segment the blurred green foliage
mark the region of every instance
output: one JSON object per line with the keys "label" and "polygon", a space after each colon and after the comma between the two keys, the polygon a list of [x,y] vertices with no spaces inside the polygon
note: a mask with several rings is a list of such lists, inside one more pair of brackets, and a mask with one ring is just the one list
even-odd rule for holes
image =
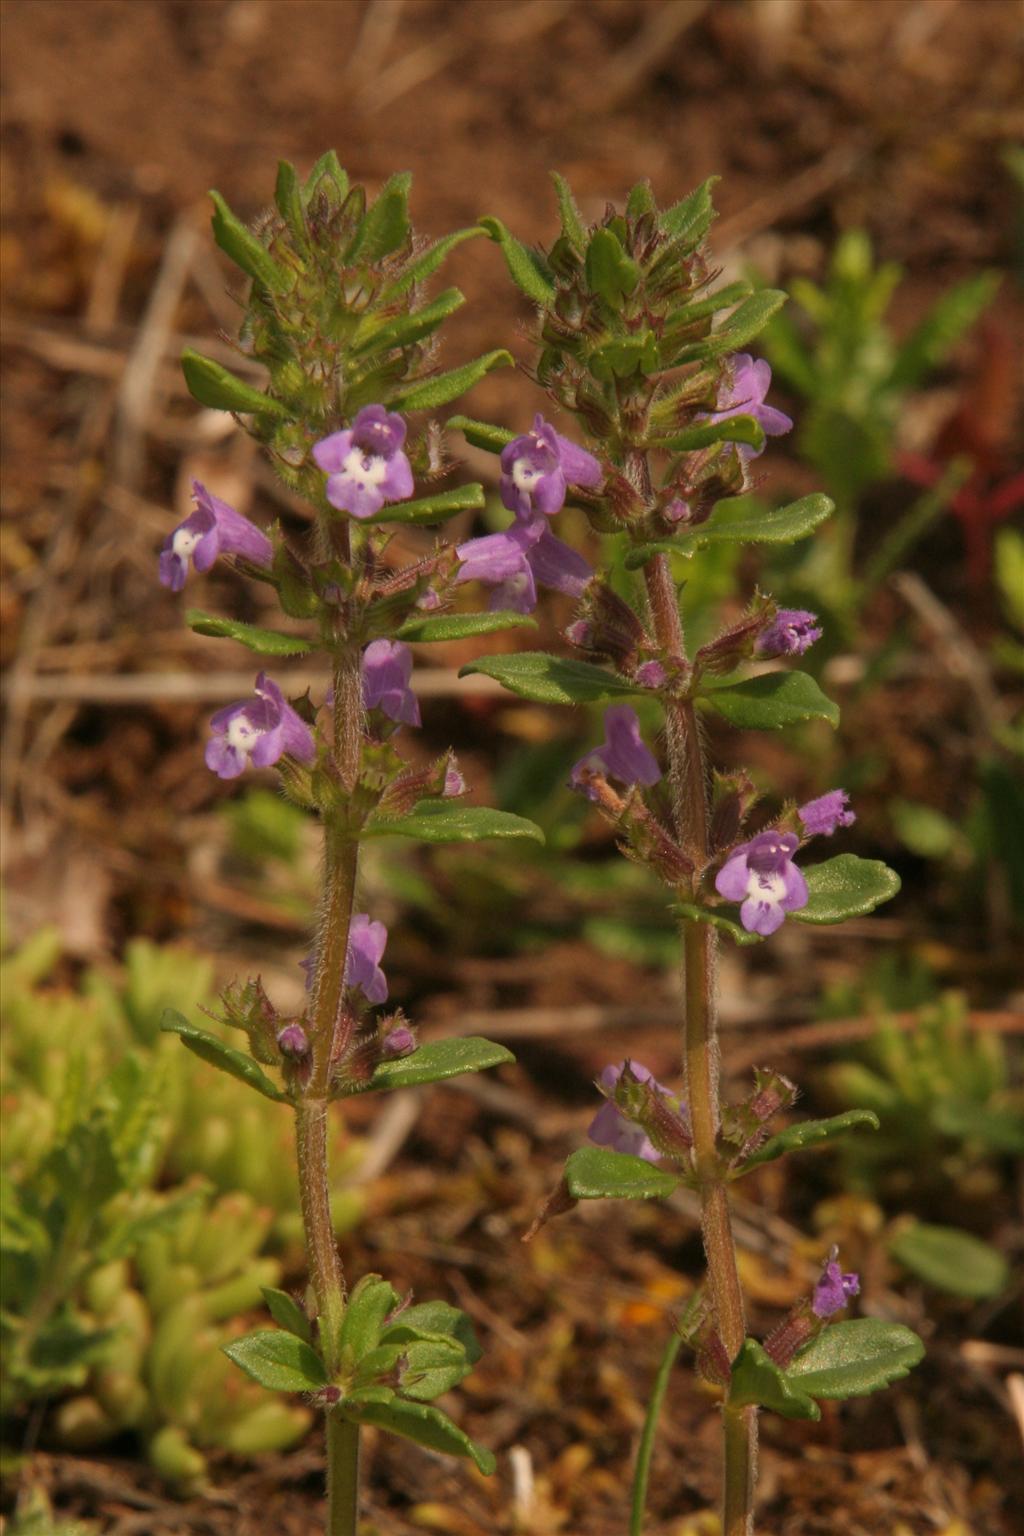
{"label": "blurred green foliage", "polygon": [[[131,942],[122,970],[88,969],[73,988],[52,983],[61,962],[59,938],[45,930],[2,961],[3,1033],[0,1066],[6,1125],[2,1148],[5,1378],[2,1406],[15,1438],[19,1411],[29,1404],[54,1403],[53,1430],[69,1446],[97,1445],[128,1429],[140,1435],[152,1464],[170,1481],[183,1487],[201,1482],[210,1448],[247,1454],[289,1445],[306,1430],[307,1411],[282,1404],[236,1373],[218,1347],[242,1332],[244,1314],[261,1303],[260,1286],[276,1285],[301,1236],[294,1200],[295,1177],[287,1114],[228,1077],[212,1073],[157,1030],[165,1006],[192,1010],[211,992],[211,963],[188,951]],[[338,1184],[334,1212],[340,1228],[359,1218],[360,1197]],[[342,1176],[353,1167],[356,1148],[348,1142],[339,1161]]]}
{"label": "blurred green foliage", "polygon": [[870,238],[863,230],[847,230],[837,240],[824,286],[796,277],[790,287],[802,317],[785,308],[773,317],[763,335],[765,352],[781,380],[803,398],[796,441],[800,456],[813,466],[841,510],[854,508],[868,486],[891,473],[896,428],[908,394],[921,385],[993,300],[999,278],[988,271],[966,280],[943,294],[905,340],[899,343],[886,319],[891,299],[904,274],[896,263],[875,264]]}
{"label": "blurred green foliage", "polygon": [[913,1196],[916,1209],[936,1195],[948,1197],[951,1189],[980,1192],[994,1188],[994,1164],[1024,1152],[1024,1092],[1014,1083],[1003,1041],[994,1031],[972,1028],[963,996],[949,991],[917,1008],[913,1029],[902,1029],[888,1012],[880,1011],[876,1029],[857,1059],[837,1062],[827,1070],[827,1086],[836,1103],[873,1109],[882,1124],[877,1136],[852,1139],[841,1148],[848,1185],[896,1198]]}

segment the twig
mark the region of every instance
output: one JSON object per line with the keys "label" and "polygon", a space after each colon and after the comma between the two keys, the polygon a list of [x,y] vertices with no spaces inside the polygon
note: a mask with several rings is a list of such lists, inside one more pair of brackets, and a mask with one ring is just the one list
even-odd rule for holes
{"label": "twig", "polygon": [[[251,694],[254,673],[259,665],[255,659],[250,670],[220,671],[199,675],[189,673],[159,672],[81,676],[68,673],[37,676],[30,670],[20,675],[11,674],[3,690],[12,707],[23,709],[35,702],[70,701],[115,706],[175,701],[197,703],[228,701]],[[489,677],[475,676],[460,679],[455,669],[426,667],[417,676],[417,694],[429,698],[483,696],[496,697],[504,695],[500,685]],[[283,688],[295,695],[308,689],[324,691],[331,682],[327,671],[288,671],[276,668],[275,675]]]}
{"label": "twig", "polygon": [[622,104],[658,66],[675,41],[708,10],[710,0],[665,0],[662,5],[647,10],[646,17],[638,31],[626,47],[616,54],[606,73],[599,95],[603,111],[607,112]]}
{"label": "twig", "polygon": [[118,395],[118,416],[113,458],[113,476],[120,484],[135,485],[141,473],[144,459],[143,433],[153,410],[159,367],[164,355],[198,240],[193,217],[187,216],[178,220],[170,235],[161,267],[131,355],[123,375]]}
{"label": "twig", "polygon": [[961,681],[966,685],[972,705],[979,748],[987,750],[1000,722],[999,700],[985,659],[949,609],[940,600],[916,572],[900,572],[892,578],[892,584],[933,635],[938,657],[950,676]]}

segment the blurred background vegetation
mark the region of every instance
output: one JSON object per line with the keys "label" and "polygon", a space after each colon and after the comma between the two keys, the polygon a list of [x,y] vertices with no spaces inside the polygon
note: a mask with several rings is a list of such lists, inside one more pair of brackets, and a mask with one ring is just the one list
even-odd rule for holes
{"label": "blurred background vegetation", "polygon": [[[281,1007],[299,1006],[317,869],[316,831],[253,775],[228,794],[200,762],[204,718],[251,684],[248,653],[194,636],[155,579],[155,552],[198,478],[249,515],[299,528],[304,514],[228,418],[194,407],[176,365],[185,343],[226,359],[238,308],[207,229],[209,185],[253,218],[268,200],[279,155],[305,166],[329,145],[369,185],[411,168],[418,227],[433,236],[493,211],[527,242],[552,228],[551,167],[567,175],[587,216],[646,175],[664,201],[719,173],[712,251],[724,275],[788,288],[794,297],[765,337],[775,393],[798,427],[759,461],[753,499],[766,506],[824,488],[839,507],[823,537],[777,555],[710,550],[679,572],[691,634],[704,638],[759,585],[828,619],[826,639],[806,658],[842,705],[842,726],[741,743],[754,780],[777,801],[844,784],[859,814],[845,846],[894,864],[905,890],[885,914],[835,930],[786,929],[770,947],[722,956],[725,1065],[735,1081],[766,1060],[797,1077],[811,1105],[875,1108],[884,1130],[786,1171],[762,1170],[755,1203],[738,1202],[746,1284],[761,1328],[801,1293],[832,1240],[865,1275],[865,1308],[908,1321],[929,1339],[928,1363],[884,1403],[764,1437],[765,1523],[784,1531],[1009,1532],[1024,1363],[1014,1325],[1024,1233],[1014,1195],[1022,1134],[1020,944],[1024,925],[1022,297],[1024,274],[1024,63],[1016,0],[7,0],[1,152],[4,272],[3,775],[4,1438],[11,1531],[305,1532],[314,1520],[318,1452],[304,1408],[272,1403],[218,1353],[270,1286],[302,1283],[287,1116],[156,1037],[161,1007],[196,1008],[233,974],[259,973]],[[355,1265],[456,1300],[472,1312],[489,1356],[462,1390],[467,1428],[507,1457],[495,1484],[461,1483],[417,1452],[370,1451],[375,1531],[618,1533],[639,1408],[665,1328],[700,1269],[693,1209],[629,1212],[612,1231],[597,1210],[551,1226],[526,1250],[517,1241],[592,1111],[591,1078],[629,1051],[664,1076],[676,1071],[674,939],[658,889],[619,857],[565,779],[598,719],[525,705],[455,674],[475,652],[463,642],[417,654],[424,760],[454,741],[478,799],[533,817],[549,836],[543,851],[371,849],[361,906],[388,922],[391,991],[429,1034],[481,1030],[515,1048],[520,1066],[486,1083],[447,1087],[336,1123],[336,1225]],[[703,1403],[681,1372],[653,1475],[652,1532],[699,1536],[715,1485]],[[527,363],[529,313],[485,240],[461,246],[450,264],[470,303],[452,321],[445,362],[505,343]],[[544,402],[528,377],[489,375],[468,408],[518,430]],[[220,567],[206,582],[201,605],[260,620],[260,598]],[[495,462],[454,439],[452,473],[491,484],[493,507],[452,534],[482,533],[497,510]],[[542,610],[540,643],[555,645],[570,612],[558,599]],[[294,693],[319,680],[285,663],[275,673]]]}

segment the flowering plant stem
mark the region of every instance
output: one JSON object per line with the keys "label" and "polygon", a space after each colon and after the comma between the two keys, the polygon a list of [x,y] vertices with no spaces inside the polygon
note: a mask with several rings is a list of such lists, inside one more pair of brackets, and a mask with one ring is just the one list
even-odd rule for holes
{"label": "flowering plant stem", "polygon": [[[684,920],[682,927],[684,982],[684,1060],[701,1206],[703,1236],[715,1324],[730,1361],[736,1359],[745,1338],[745,1318],[725,1183],[716,1145],[720,1125],[716,934],[707,924]],[[667,709],[667,745],[673,817],[677,836],[701,865],[708,857],[707,777],[702,742],[692,702],[670,698]],[[741,1476],[734,1462],[741,1455],[744,1467],[752,1462],[751,1435],[757,1432],[753,1414],[745,1418],[742,1438],[726,1412],[725,1427],[726,1497],[725,1536],[748,1530],[752,1519],[753,1480],[749,1472]],[[672,660],[685,661],[685,644],[677,596],[667,556],[661,553],[647,564],[645,575],[652,622],[660,645]],[[742,1489],[742,1506],[734,1504]]]}
{"label": "flowering plant stem", "polygon": [[[313,1009],[312,1068],[307,1094],[295,1109],[301,1208],[325,1366],[332,1375],[340,1365],[339,1345],[345,1306],[345,1284],[333,1228],[329,1198],[328,1151],[328,1092],[338,1030],[342,1026],[341,1007],[345,968],[358,872],[358,842],[324,816],[324,883],[322,891],[319,953]],[[328,1536],[355,1536],[358,1521],[359,1427],[330,1411],[326,1415]],[[333,753],[335,772],[343,790],[352,790],[358,770],[362,711],[359,650],[341,639],[336,647],[334,670]]]}
{"label": "flowering plant stem", "polygon": [[661,1410],[675,1363],[684,1340],[680,1332],[673,1328],[667,1342],[650,1397],[636,1459],[633,1482],[629,1536],[642,1536],[650,1468]]}

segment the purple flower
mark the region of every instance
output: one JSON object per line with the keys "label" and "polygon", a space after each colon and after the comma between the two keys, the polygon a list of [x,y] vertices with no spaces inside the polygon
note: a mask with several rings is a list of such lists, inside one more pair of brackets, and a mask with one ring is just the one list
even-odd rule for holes
{"label": "purple flower", "polygon": [[661,772],[656,759],[641,739],[638,716],[629,705],[614,705],[605,711],[605,742],[584,755],[572,768],[570,778],[571,787],[582,789],[591,799],[594,793],[580,781],[585,770],[599,772],[627,786],[638,784],[649,786],[661,779]]}
{"label": "purple flower", "polygon": [[190,561],[198,572],[208,572],[219,555],[238,555],[253,564],[268,567],[272,562],[273,548],[267,536],[244,516],[208,491],[199,481],[193,481],[192,492],[196,508],[166,539],[159,558],[159,582],[177,593],[184,588]]}
{"label": "purple flower", "polygon": [[371,920],[368,914],[354,914],[351,921],[344,979],[346,986],[361,989],[369,1003],[376,1004],[384,1002],[388,995],[388,983],[379,963],[383,955],[387,941],[387,928],[383,922]]}
{"label": "purple flower", "polygon": [[830,836],[840,827],[850,827],[857,819],[850,806],[847,792],[839,788],[817,798],[798,808],[798,814],[807,836],[819,835]]}
{"label": "purple flower", "polygon": [[[715,409],[709,419],[715,423],[740,415],[749,415],[755,419],[768,437],[783,435],[792,429],[793,421],[781,411],[764,403],[772,379],[772,371],[768,362],[762,359],[755,360],[748,354],[738,354],[731,357],[732,379],[720,386]],[[738,443],[738,452],[745,462],[757,456],[764,450]]]}
{"label": "purple flower", "polygon": [[376,515],[384,504],[403,500],[412,496],[414,485],[410,463],[402,448],[406,434],[406,425],[401,416],[387,411],[382,405],[374,404],[360,409],[350,429],[335,433],[320,441],[313,448],[313,460],[327,476],[326,496],[331,505],[361,520]]}
{"label": "purple flower", "polygon": [[803,908],[810,897],[803,874],[792,862],[792,855],[798,846],[798,839],[794,834],[772,829],[763,832],[733,850],[716,878],[716,890],[729,900],[741,902],[740,917],[744,929],[768,937],[782,925],[786,913]]}
{"label": "purple flower", "polygon": [[402,1023],[393,1028],[384,1038],[381,1044],[381,1054],[384,1060],[391,1060],[407,1055],[416,1048],[416,1040],[412,1030],[407,1024]]}
{"label": "purple flower", "polygon": [[286,754],[308,763],[315,757],[314,738],[309,728],[283,696],[280,688],[262,672],[255,682],[255,699],[231,704],[213,716],[210,723],[213,734],[206,747],[205,764],[222,779],[233,779],[242,774],[250,761],[257,767],[271,766]]}
{"label": "purple flower", "polygon": [[[595,1115],[588,1129],[588,1138],[595,1144],[637,1156],[651,1162],[657,1162],[660,1155],[641,1126],[629,1121],[609,1096]],[[649,1069],[634,1060],[604,1067],[599,1079],[600,1086],[608,1095],[612,1094],[627,1065],[635,1078],[644,1083],[651,1083],[656,1090],[667,1098],[671,1097],[670,1091],[654,1079]]]}
{"label": "purple flower", "polygon": [[814,1288],[811,1309],[818,1318],[825,1319],[846,1307],[849,1300],[859,1294],[860,1288],[859,1275],[855,1272],[842,1272],[837,1261],[838,1250],[833,1248],[830,1256],[823,1267],[822,1273]]}
{"label": "purple flower", "polygon": [[366,709],[379,708],[387,717],[396,722],[419,726],[421,722],[419,703],[409,684],[413,663],[410,648],[398,641],[379,639],[370,643],[364,651],[362,665],[362,681],[363,701]]}
{"label": "purple flower", "polygon": [[467,784],[461,772],[453,755],[449,759],[445,771],[445,776],[442,794],[444,798],[457,798],[467,793]]}
{"label": "purple flower", "polygon": [[692,510],[688,502],[676,496],[663,509],[662,515],[666,522],[673,524],[689,521],[692,515]]}
{"label": "purple flower", "polygon": [[537,584],[579,598],[593,573],[585,558],[550,532],[543,517],[536,516],[526,520],[519,520],[505,531],[470,540],[456,547],[461,564],[456,577],[458,583],[479,580],[494,588],[489,603],[491,610],[511,610],[528,614],[537,606]]}
{"label": "purple flower", "polygon": [[519,517],[529,519],[537,512],[549,517],[558,512],[564,504],[568,483],[596,489],[603,479],[600,462],[591,454],[562,436],[538,412],[531,431],[512,440],[502,449],[500,493],[503,504]]}
{"label": "purple flower", "polygon": [[635,675],[635,680],[644,687],[659,688],[663,686],[667,679],[667,674],[663,665],[659,660],[653,659],[641,664],[637,669]]}
{"label": "purple flower", "polygon": [[818,624],[817,616],[809,611],[780,609],[767,627],[755,641],[755,652],[760,656],[776,657],[803,653],[822,636],[823,630]]}
{"label": "purple flower", "polygon": [[302,1025],[297,1022],[293,1022],[284,1026],[277,1036],[277,1044],[283,1056],[291,1060],[301,1061],[308,1057],[310,1050],[310,1043],[306,1032]]}

